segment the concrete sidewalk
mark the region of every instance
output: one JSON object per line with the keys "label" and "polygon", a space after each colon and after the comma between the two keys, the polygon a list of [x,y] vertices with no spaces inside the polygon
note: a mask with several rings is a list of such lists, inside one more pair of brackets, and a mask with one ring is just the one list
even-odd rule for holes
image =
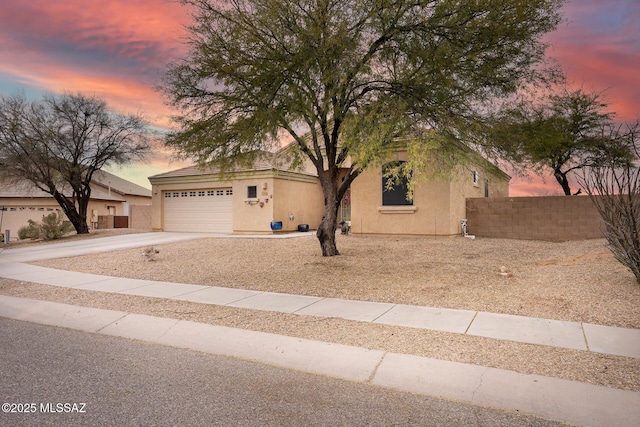
{"label": "concrete sidewalk", "polygon": [[640,416],[640,393],[536,375],[527,375],[505,370],[401,354],[389,353],[350,346],[302,339],[266,333],[172,319],[5,296],[0,296],[0,316],[13,319],[109,335],[244,359],[291,369],[469,403],[481,406],[510,410],[576,425],[589,426],[636,426]]}
{"label": "concrete sidewalk", "polygon": [[614,327],[583,323],[463,310],[337,299],[188,284],[121,278],[51,269],[13,261],[13,256],[5,257],[3,252],[0,256],[0,277],[21,281],[78,289],[140,296],[181,300],[199,303],[312,316],[340,318],[350,320],[432,330],[490,338],[636,358],[640,359],[640,330]]}

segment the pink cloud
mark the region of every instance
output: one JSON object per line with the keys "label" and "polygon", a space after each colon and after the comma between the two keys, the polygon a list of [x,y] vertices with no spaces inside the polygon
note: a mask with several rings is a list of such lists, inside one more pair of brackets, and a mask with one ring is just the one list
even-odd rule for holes
{"label": "pink cloud", "polygon": [[629,0],[606,1],[590,0],[592,1],[570,2],[563,8],[567,21],[561,25],[557,31],[548,35],[547,39],[551,44],[548,54],[558,60],[564,69],[570,84],[597,92],[604,91],[611,110],[617,113],[617,120],[631,122],[640,118],[640,87],[638,75],[640,68],[640,39],[638,31],[640,27],[640,3]]}

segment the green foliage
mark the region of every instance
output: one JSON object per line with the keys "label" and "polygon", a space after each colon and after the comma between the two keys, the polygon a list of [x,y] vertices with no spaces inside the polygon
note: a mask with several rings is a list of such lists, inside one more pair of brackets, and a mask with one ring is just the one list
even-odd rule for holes
{"label": "green foliage", "polygon": [[18,232],[18,236],[20,240],[24,240],[28,239],[32,240],[36,240],[40,238],[40,229],[39,224],[32,220],[28,220],[28,225],[23,227],[19,228]]}
{"label": "green foliage", "polygon": [[[615,140],[603,136],[602,130],[612,124],[615,114],[607,111],[608,104],[603,101],[603,93],[587,93],[581,89],[573,90],[563,88],[551,93],[541,100],[527,99],[505,109],[498,114],[491,138],[499,142],[509,158],[516,162],[523,163],[542,174],[551,173],[556,179],[566,195],[572,194],[568,178],[569,174],[590,166],[596,165],[604,152],[613,153]],[[616,156],[621,160],[628,158],[630,154],[626,148],[617,152]]]}
{"label": "green foliage", "polygon": [[[333,240],[337,207],[350,185],[367,166],[382,159],[402,136],[429,144],[434,140],[428,131],[433,130],[459,145],[480,122],[494,98],[512,94],[522,81],[538,81],[542,75],[545,45],[540,39],[557,26],[563,0],[452,0],[430,1],[388,0],[239,0],[231,2],[212,0],[181,0],[194,16],[189,31],[189,55],[170,66],[161,88],[172,106],[181,112],[175,119],[179,129],[169,134],[165,143],[184,157],[229,170],[239,163],[252,161],[257,153],[277,148],[284,131],[293,141],[301,157],[309,158],[317,170],[327,202],[323,236]],[[343,180],[340,167],[348,169]],[[440,147],[450,153],[449,144]]]}
{"label": "green foliage", "polygon": [[38,223],[32,220],[28,220],[28,225],[20,228],[18,231],[18,236],[20,240],[28,239],[35,240],[39,239],[48,240],[55,240],[74,230],[74,229],[70,222],[64,221],[62,216],[58,213],[52,213],[43,217],[42,221]]}

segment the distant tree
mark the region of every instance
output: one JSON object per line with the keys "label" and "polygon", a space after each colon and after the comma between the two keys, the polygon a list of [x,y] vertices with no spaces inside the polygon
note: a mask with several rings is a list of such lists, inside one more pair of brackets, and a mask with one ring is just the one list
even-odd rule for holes
{"label": "distant tree", "polygon": [[[561,187],[565,195],[571,195],[572,191],[569,181],[569,175],[587,167],[596,165],[605,152],[612,154],[616,141],[604,137],[601,130],[613,124],[614,113],[607,111],[608,104],[604,102],[602,93],[588,93],[580,89],[571,91],[565,87],[547,96],[542,101],[526,100],[509,106],[498,114],[492,137],[496,143],[500,142],[510,158],[529,167],[542,175],[550,172]],[[627,150],[620,153],[618,149],[619,161],[624,162],[630,154]]]}
{"label": "distant tree", "polygon": [[189,55],[169,68],[162,89],[171,104],[182,112],[175,119],[180,128],[168,136],[167,143],[186,158],[194,158],[201,164],[216,164],[224,169],[255,158],[256,153],[273,148],[285,134],[298,146],[300,158],[310,160],[316,168],[325,198],[325,216],[316,233],[324,256],[338,255],[335,234],[339,204],[348,188],[362,171],[401,136],[429,139],[428,129],[437,131],[446,149],[476,125],[483,104],[494,97],[512,93],[521,81],[533,79],[539,70],[534,67],[543,61],[545,45],[540,38],[557,26],[562,0],[258,0],[182,0],[192,13],[194,23],[188,27]]}
{"label": "distant tree", "polygon": [[149,149],[148,139],[149,129],[140,116],[117,114],[109,111],[105,102],[99,98],[67,94],[61,96],[46,95],[41,101],[28,102],[24,96],[0,97],[0,171],[4,177],[29,180],[38,188],[52,195],[61,207],[78,234],[89,233],[86,221],[87,209],[91,194],[90,184],[94,172],[109,164],[124,164],[143,157]]}
{"label": "distant tree", "polygon": [[[638,138],[640,131],[640,121],[631,126],[619,126],[611,125],[603,128],[601,135],[608,141],[613,141],[612,151],[602,153],[600,161],[593,167],[585,169],[581,177],[580,181],[593,201],[604,222],[603,231],[614,257],[633,273],[640,285],[640,142]],[[620,152],[629,152],[633,154],[624,161],[621,161]]]}

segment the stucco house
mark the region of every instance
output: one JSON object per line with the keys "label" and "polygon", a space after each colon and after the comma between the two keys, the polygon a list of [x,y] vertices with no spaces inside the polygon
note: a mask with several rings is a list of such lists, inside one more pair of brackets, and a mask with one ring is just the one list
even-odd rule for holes
{"label": "stucco house", "polygon": [[[314,230],[319,225],[324,214],[324,197],[315,170],[307,166],[301,169],[289,168],[275,160],[261,160],[251,168],[237,169],[223,176],[215,169],[203,169],[193,166],[149,177],[152,187],[152,229],[161,231],[212,232],[241,234],[254,233],[273,233],[272,222],[283,224],[280,231],[295,231],[304,223]],[[459,234],[461,230],[460,221],[465,218],[465,199],[473,197],[508,197],[510,176],[479,156],[472,156],[473,160],[453,169],[445,178],[417,181],[412,200],[406,200],[407,185],[399,182],[390,189],[383,172],[385,165],[370,167],[356,179],[342,201],[338,220],[349,222],[353,234],[436,235],[449,236]],[[398,150],[392,162],[406,161],[406,151]]]}
{"label": "stucco house", "polygon": [[[104,171],[97,171],[93,176],[91,184],[91,196],[88,208],[87,222],[91,228],[98,228],[98,217],[109,216],[130,216],[133,208],[143,206],[148,208],[151,204],[151,191],[143,187]],[[2,221],[0,225],[2,232],[9,229],[12,240],[17,238],[17,230],[26,225],[29,219],[39,222],[43,216],[55,212],[63,213],[60,207],[51,195],[37,188],[30,182],[25,180],[17,181],[0,182],[0,206],[6,208],[1,214]],[[150,215],[146,215],[148,224],[139,228],[150,228]]]}

